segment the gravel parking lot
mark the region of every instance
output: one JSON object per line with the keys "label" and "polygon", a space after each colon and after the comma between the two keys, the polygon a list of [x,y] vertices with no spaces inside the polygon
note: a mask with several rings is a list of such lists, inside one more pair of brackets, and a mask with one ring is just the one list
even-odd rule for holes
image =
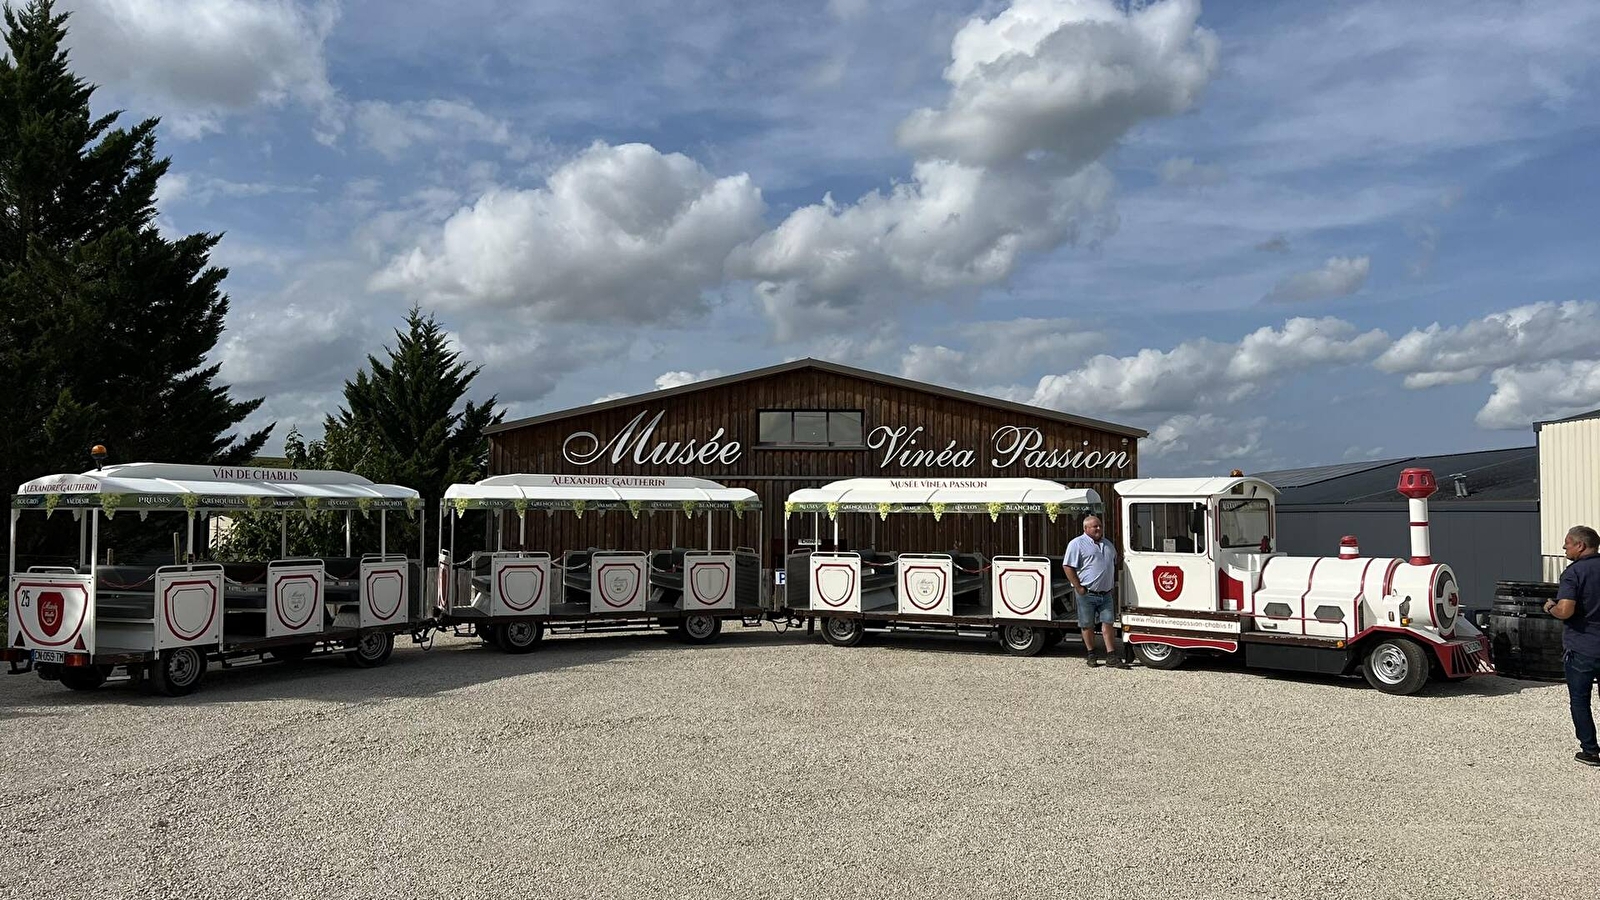
{"label": "gravel parking lot", "polygon": [[1249,673],[1219,665],[1173,672],[1087,669],[1071,644],[1034,659],[1006,657],[980,640],[885,637],[845,650],[771,631],[733,629],[718,645],[687,648],[660,634],[551,639],[531,656],[512,657],[445,637],[430,651],[401,647],[388,666],[364,672],[335,659],[209,673],[201,692],[182,700],[145,696],[120,683],[80,695],[29,676],[0,679],[1,893],[27,897],[1054,897],[1593,898],[1595,810],[1600,807],[1600,772],[1575,765],[1563,686],[1492,678],[1434,687],[1418,698],[1387,697],[1358,683]]}

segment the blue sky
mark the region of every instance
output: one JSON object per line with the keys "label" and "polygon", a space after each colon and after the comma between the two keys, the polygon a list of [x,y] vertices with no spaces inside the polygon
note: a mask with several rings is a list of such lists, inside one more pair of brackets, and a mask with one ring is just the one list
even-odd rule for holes
{"label": "blue sky", "polygon": [[526,415],[811,355],[1145,427],[1144,474],[1249,470],[1532,443],[1528,422],[1600,407],[1600,305],[1595,293],[1600,105],[1594,103],[1600,7],[1590,2],[1151,3],[822,0],[776,4],[652,2],[291,2],[287,0],[70,0],[74,65],[102,87],[98,104],[163,117],[162,149],[174,162],[162,189],[162,228],[227,232],[217,254],[234,307],[217,356],[237,395],[268,398],[256,419],[313,433],[366,353],[379,350],[412,302],[437,312],[514,415]]}

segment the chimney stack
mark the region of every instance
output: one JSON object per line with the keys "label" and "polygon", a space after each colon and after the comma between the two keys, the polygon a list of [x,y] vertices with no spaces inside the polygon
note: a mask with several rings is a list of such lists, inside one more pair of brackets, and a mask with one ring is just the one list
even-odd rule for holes
{"label": "chimney stack", "polygon": [[1417,468],[1406,468],[1400,475],[1397,490],[1409,499],[1409,516],[1411,540],[1411,554],[1410,563],[1414,565],[1427,565],[1432,563],[1429,536],[1429,522],[1428,497],[1437,491],[1437,487],[1433,473],[1429,469]]}

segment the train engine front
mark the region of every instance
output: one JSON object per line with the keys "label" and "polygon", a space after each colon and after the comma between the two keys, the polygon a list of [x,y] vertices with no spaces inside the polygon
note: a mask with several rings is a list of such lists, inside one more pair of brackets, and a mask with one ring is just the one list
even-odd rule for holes
{"label": "train engine front", "polygon": [[1431,470],[1413,468],[1402,471],[1397,489],[1409,499],[1411,558],[1361,558],[1352,538],[1346,538],[1339,557],[1272,557],[1265,562],[1253,600],[1255,629],[1264,636],[1274,634],[1303,641],[1306,652],[1322,651],[1323,668],[1353,675],[1358,668],[1375,689],[1397,694],[1416,693],[1435,675],[1451,681],[1494,671],[1485,637],[1461,612],[1458,582],[1449,565],[1433,561],[1430,549],[1428,499],[1438,488]]}

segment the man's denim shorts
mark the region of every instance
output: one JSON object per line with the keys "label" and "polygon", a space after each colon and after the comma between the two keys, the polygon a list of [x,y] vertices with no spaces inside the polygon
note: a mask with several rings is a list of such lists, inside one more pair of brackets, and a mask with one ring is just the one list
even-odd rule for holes
{"label": "man's denim shorts", "polygon": [[1076,595],[1077,620],[1081,628],[1091,628],[1096,621],[1103,624],[1112,623],[1114,618],[1114,608],[1111,594],[1105,593],[1088,592],[1081,595]]}

